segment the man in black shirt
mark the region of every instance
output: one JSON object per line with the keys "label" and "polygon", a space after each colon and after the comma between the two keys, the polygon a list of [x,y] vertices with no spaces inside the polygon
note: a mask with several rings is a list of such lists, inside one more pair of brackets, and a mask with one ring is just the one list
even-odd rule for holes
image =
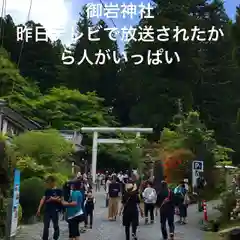
{"label": "man in black shirt", "polygon": [[49,236],[49,232],[50,222],[51,220],[53,223],[54,233],[53,238],[54,240],[58,240],[59,236],[59,212],[62,208],[61,202],[62,200],[62,190],[57,188],[56,187],[56,181],[54,177],[50,175],[47,179],[48,189],[47,188],[43,197],[40,202],[37,212],[37,215],[40,216],[41,209],[44,204],[44,216],[43,221],[44,225],[43,234],[42,240],[48,240]]}
{"label": "man in black shirt", "polygon": [[[162,181],[160,187],[160,191],[158,192],[156,205],[159,209],[160,211],[160,215],[161,229],[162,235],[164,240],[170,239],[173,240],[174,238],[174,228],[175,230],[174,221],[175,199],[173,193],[165,181]],[[169,230],[169,234],[168,233],[166,226],[166,222],[168,222]],[[171,238],[168,238],[168,234],[169,236]]]}
{"label": "man in black shirt", "polygon": [[116,178],[118,178],[114,175],[112,178],[112,181],[109,186],[108,191],[109,204],[108,207],[108,219],[111,220],[116,220],[116,217],[118,213],[119,195],[120,191],[121,193],[121,188],[120,184],[116,182]]}
{"label": "man in black shirt", "polygon": [[197,193],[198,209],[199,212],[202,212],[203,210],[203,203],[202,205],[203,199],[203,194],[206,183],[206,182],[201,172],[200,175],[197,179],[196,191]]}

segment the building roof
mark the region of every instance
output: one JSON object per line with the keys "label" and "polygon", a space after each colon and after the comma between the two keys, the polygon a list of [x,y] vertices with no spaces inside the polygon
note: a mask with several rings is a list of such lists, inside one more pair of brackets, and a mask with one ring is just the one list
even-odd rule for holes
{"label": "building roof", "polygon": [[9,120],[9,121],[14,123],[25,130],[37,130],[43,128],[39,124],[25,117],[21,114],[11,108],[7,106],[5,106],[1,108],[1,113],[5,116],[3,117]]}

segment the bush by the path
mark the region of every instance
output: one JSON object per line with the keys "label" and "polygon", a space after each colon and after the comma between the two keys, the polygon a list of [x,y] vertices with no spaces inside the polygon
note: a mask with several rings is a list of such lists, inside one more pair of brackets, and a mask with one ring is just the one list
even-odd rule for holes
{"label": "bush by the path", "polygon": [[33,216],[35,216],[40,200],[44,193],[45,188],[45,184],[43,179],[35,177],[33,177],[22,181],[21,185],[20,198],[20,203],[22,207],[22,215],[23,221],[27,221]]}

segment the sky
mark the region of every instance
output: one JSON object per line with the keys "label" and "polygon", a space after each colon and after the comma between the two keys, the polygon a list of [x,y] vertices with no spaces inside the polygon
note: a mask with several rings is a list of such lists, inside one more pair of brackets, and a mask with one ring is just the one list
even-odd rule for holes
{"label": "sky", "polygon": [[[72,37],[74,33],[74,28],[78,19],[83,3],[98,3],[99,5],[100,1],[98,0],[37,0],[32,0],[32,4],[30,15],[30,19],[37,23],[41,23],[47,30],[51,39],[60,38],[63,43],[67,45],[71,43]],[[31,0],[6,0],[6,10],[5,14],[10,14],[16,24],[26,23],[29,10],[30,2]],[[125,26],[135,25],[138,21],[139,17],[136,17],[132,19],[128,18],[124,19],[120,18],[113,20],[115,24],[119,29]],[[230,18],[234,18],[236,10],[236,6],[240,4],[240,0],[226,0],[225,7]],[[126,0],[125,3],[127,4],[131,3],[138,5],[142,2],[142,3],[146,4],[151,0]],[[106,4],[110,3],[122,5],[125,2],[122,0],[102,0]],[[114,27],[112,21],[109,19],[105,19],[109,27]],[[0,6],[2,6],[1,0],[0,1]]]}

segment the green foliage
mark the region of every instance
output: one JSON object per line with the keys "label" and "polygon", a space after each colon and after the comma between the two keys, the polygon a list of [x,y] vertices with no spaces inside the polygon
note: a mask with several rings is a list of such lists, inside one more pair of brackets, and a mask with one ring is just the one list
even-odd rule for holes
{"label": "green foliage", "polygon": [[26,156],[22,156],[24,157],[18,157],[17,161],[16,166],[21,172],[21,179],[25,179],[33,177],[33,176],[38,177],[43,177],[46,173],[47,170],[45,166],[43,165],[39,165],[33,158]]}
{"label": "green foliage", "polygon": [[144,138],[140,137],[136,137],[136,135],[134,134],[128,134],[118,133],[119,138],[124,141],[126,142],[120,145],[119,148],[121,151],[127,158],[127,160],[130,164],[131,168],[136,169],[134,168],[142,169],[144,162],[144,147],[146,146],[147,142],[148,141]]}
{"label": "green foliage", "polygon": [[116,123],[111,115],[109,115],[108,110],[103,105],[104,99],[100,98],[93,92],[89,92],[85,94],[81,94],[78,90],[71,90],[64,87],[54,88],[50,90],[49,94],[47,94],[38,99],[34,104],[34,108],[35,108],[38,114],[38,118],[43,120],[46,122],[42,124],[49,123],[54,129],[79,129],[84,126],[97,126],[101,125],[104,126],[109,124],[113,125]]}
{"label": "green foliage", "polygon": [[169,186],[168,187],[172,190],[173,190],[179,185],[176,183],[171,183],[167,185]]}
{"label": "green foliage", "polygon": [[30,80],[27,80],[20,75],[19,71],[13,63],[11,62],[6,54],[0,56],[0,72],[1,86],[0,97],[6,100],[9,105],[14,109],[16,109],[21,113],[28,116],[31,116],[33,111],[32,106],[32,100],[39,96],[40,94],[37,87],[35,83]]}
{"label": "green foliage", "polygon": [[212,167],[216,164],[226,163],[226,161],[231,162],[230,158],[230,154],[234,150],[222,146],[217,144],[217,142],[214,137],[214,133],[212,130],[208,130],[205,125],[201,122],[200,117],[198,112],[188,112],[182,119],[179,123],[173,123],[174,130],[172,130],[165,128],[161,135],[160,142],[164,151],[171,151],[183,148],[191,150],[198,160],[199,159],[204,161],[206,167]]}
{"label": "green foliage", "polygon": [[[53,167],[58,164],[63,160],[69,157],[73,151],[73,147],[71,143],[67,141],[60,135],[58,131],[54,130],[46,130],[42,131],[35,131],[27,132],[18,136],[14,137],[12,144],[12,148],[16,155],[16,156],[23,157],[29,157],[35,161],[39,166],[43,165],[49,167]],[[28,158],[26,159],[27,162],[32,161]],[[34,166],[34,161],[33,164]]]}
{"label": "green foliage", "polygon": [[184,142],[184,140],[185,136],[183,136],[179,133],[177,131],[171,130],[168,128],[164,128],[162,132],[161,133],[160,139],[160,143],[162,146],[164,151],[169,151],[169,152],[177,149],[181,149],[181,148],[185,147]]}
{"label": "green foliage", "polygon": [[62,188],[62,186],[63,186],[65,182],[69,180],[69,177],[66,175],[61,174],[61,173],[56,172],[54,173],[49,173],[45,174],[44,178],[46,179],[48,176],[54,176],[56,180],[56,183],[58,187]]}
{"label": "green foliage", "polygon": [[43,179],[36,177],[32,177],[21,182],[20,201],[23,211],[23,221],[27,221],[30,217],[35,216],[40,200],[43,196],[45,188],[45,185]]}
{"label": "green foliage", "polygon": [[54,169],[53,169],[55,173],[60,173],[62,175],[66,177],[72,177],[72,162],[70,161],[63,161],[65,162],[61,162],[61,164],[59,164],[56,166],[54,166]]}
{"label": "green foliage", "polygon": [[[198,109],[207,128],[214,129],[217,142],[236,151],[233,155],[234,162],[239,164],[239,133],[235,124],[240,99],[239,94],[240,63],[239,53],[240,39],[239,8],[236,9],[236,21],[231,21],[227,15],[222,1],[171,1],[155,0],[155,8],[152,12],[154,19],[140,19],[136,27],[152,26],[155,30],[163,25],[173,29],[178,25],[192,37],[191,27],[198,26],[203,29],[209,29],[213,26],[223,29],[224,37],[212,42],[184,41],[181,36],[177,43],[173,38],[163,44],[160,40],[153,42],[131,41],[124,46],[129,61],[125,62],[120,53],[118,43],[108,38],[108,32],[103,29],[109,26],[102,20],[94,23],[87,15],[85,7],[80,13],[76,26],[76,33],[84,33],[83,37],[69,47],[76,61],[72,66],[66,66],[62,64],[61,57],[64,47],[60,40],[35,43],[33,40],[25,41],[20,63],[18,64],[21,45],[16,40],[16,27],[11,16],[7,15],[2,21],[4,30],[0,62],[1,96],[7,100],[11,107],[45,126],[51,125],[55,129],[65,128],[78,129],[82,126],[112,126],[116,124],[116,118],[121,126],[136,125],[142,125],[152,127],[156,130],[151,140],[158,140],[160,131],[165,127],[169,127],[169,123],[176,112],[178,99],[182,98],[182,108],[185,113],[193,109]],[[138,66],[129,55],[138,53],[145,57],[148,50],[156,51],[162,47],[171,54],[176,51],[180,56],[181,61],[170,65],[160,64],[154,67],[144,63]],[[95,54],[99,50],[108,50],[111,56],[114,50],[119,59],[119,64],[115,64],[111,58],[103,65],[89,65],[85,60],[80,66],[76,62],[82,58],[83,51],[87,49],[88,57],[93,61],[97,60]],[[208,157],[205,150],[201,158],[213,158],[217,161],[228,161],[228,156],[223,154],[230,149],[215,148]],[[91,42],[88,38],[87,29],[91,27],[97,27],[101,26],[95,37],[99,37],[101,41]],[[126,159],[126,155],[114,150],[111,155],[112,159]],[[34,29],[41,25],[30,21],[26,24]],[[96,92],[96,97],[89,96],[88,92]],[[102,151],[107,152],[107,148],[103,147]],[[194,153],[201,150],[194,149]],[[18,70],[15,65],[20,65]],[[182,116],[177,116],[179,121]],[[175,143],[181,145],[181,141]]]}
{"label": "green foliage", "polygon": [[225,223],[229,221],[231,217],[231,213],[233,209],[236,205],[236,200],[237,198],[236,193],[230,190],[227,190],[220,195],[221,199],[221,203],[217,208],[220,212],[221,214],[219,220],[221,223]]}
{"label": "green foliage", "polygon": [[22,209],[22,207],[19,203],[18,212],[18,225],[20,225],[22,218],[23,214]]}

